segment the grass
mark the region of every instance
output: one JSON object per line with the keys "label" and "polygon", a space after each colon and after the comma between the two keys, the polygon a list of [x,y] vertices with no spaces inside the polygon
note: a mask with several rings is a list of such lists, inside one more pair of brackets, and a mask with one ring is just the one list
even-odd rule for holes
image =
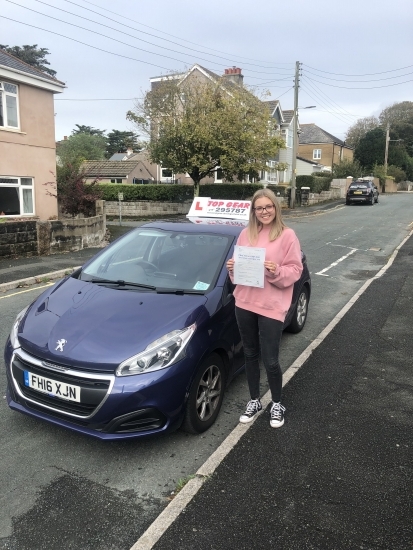
{"label": "grass", "polygon": [[171,494],[171,498],[174,498],[185,486],[190,480],[195,478],[197,476],[194,474],[188,476],[184,478],[179,479],[176,485],[175,489]]}

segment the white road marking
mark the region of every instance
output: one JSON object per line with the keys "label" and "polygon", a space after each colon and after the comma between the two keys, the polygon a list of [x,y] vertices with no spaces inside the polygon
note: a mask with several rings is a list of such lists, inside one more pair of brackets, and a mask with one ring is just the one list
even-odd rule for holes
{"label": "white road marking", "polygon": [[[191,479],[129,550],[151,550],[156,543],[185,508],[203,485],[205,481],[215,470],[240,439],[251,427],[255,420],[248,424],[238,424],[216,450],[198,470],[195,477]],[[379,278],[389,269],[402,246],[413,234],[413,229],[394,251],[386,265],[373,277],[365,282],[357,292],[333,319],[292,364],[283,375],[283,387],[287,384],[303,365],[313,352],[323,341],[375,279]],[[261,399],[263,409],[257,416],[263,413],[271,399],[270,390]]]}
{"label": "white road marking", "polygon": [[349,253],[343,256],[336,261],[331,264],[326,268],[322,270],[320,272],[314,273],[317,275],[324,275],[324,273],[334,267],[354,253],[358,250],[353,248]]}
{"label": "white road marking", "polygon": [[24,290],[10,294],[6,296],[0,296],[0,299],[4,299],[8,298],[24,293],[30,292],[34,290],[45,288],[53,285],[55,283],[48,283],[48,284],[41,286],[34,287],[26,290]]}

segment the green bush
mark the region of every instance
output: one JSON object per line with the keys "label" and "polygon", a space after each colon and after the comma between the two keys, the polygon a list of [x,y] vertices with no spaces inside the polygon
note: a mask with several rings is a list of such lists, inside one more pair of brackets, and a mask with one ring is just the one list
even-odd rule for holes
{"label": "green bush", "polygon": [[209,197],[213,199],[230,199],[239,200],[248,199],[252,197],[256,191],[263,188],[263,185],[259,184],[245,183],[226,183],[222,184],[201,184],[200,187],[199,195],[203,197]]}
{"label": "green bush", "polygon": [[332,176],[324,176],[306,175],[301,176],[296,176],[296,187],[300,189],[303,187],[309,187],[311,193],[320,193],[321,191],[325,191],[330,189],[330,184],[332,180]]}
{"label": "green bush", "polygon": [[[118,193],[123,193],[123,200],[128,202],[141,201],[147,200],[157,202],[181,202],[193,199],[193,195],[194,189],[192,185],[168,184],[159,184],[155,185],[151,184],[144,185],[118,184],[113,185],[109,184],[101,184],[98,186],[101,191],[103,200],[110,201],[118,201]],[[225,184],[205,184],[201,185],[199,195],[203,197],[209,197],[215,199],[230,199],[239,200],[251,198],[256,190],[264,188],[261,184],[223,183]]]}
{"label": "green bush", "polygon": [[150,184],[146,185],[117,184],[113,185],[102,184],[98,185],[102,192],[102,199],[109,201],[118,201],[118,193],[123,193],[123,200],[130,202],[147,200],[157,202],[181,202],[193,199],[193,186],[165,184],[157,185]]}

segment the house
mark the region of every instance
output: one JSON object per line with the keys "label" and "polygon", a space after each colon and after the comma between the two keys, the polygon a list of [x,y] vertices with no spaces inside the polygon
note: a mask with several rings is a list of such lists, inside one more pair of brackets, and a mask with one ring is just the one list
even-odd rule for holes
{"label": "house", "polygon": [[122,153],[115,153],[108,159],[111,161],[122,161],[130,159],[130,157],[134,155],[133,150],[131,149],[127,149],[127,151]]}
{"label": "house", "polygon": [[262,173],[260,179],[261,183],[280,184],[289,183],[291,179],[293,151],[293,110],[282,110],[279,100],[271,100],[264,102],[270,108],[271,116],[277,123],[279,133],[285,142],[285,148],[279,150],[277,157],[268,160],[269,170]]}
{"label": "house", "polygon": [[112,161],[108,160],[100,161],[84,161],[82,168],[85,176],[86,182],[91,182],[98,179],[99,183],[120,184],[146,183],[154,180],[152,175],[140,157],[127,160],[118,160]]}
{"label": "house", "polygon": [[[286,143],[286,148],[279,151],[276,157],[268,160],[268,171],[263,171],[260,175],[260,180],[264,183],[272,183],[289,182],[291,177],[292,153],[292,129],[293,111],[282,111],[278,101],[263,102],[270,108],[271,116],[277,120],[278,130]],[[182,83],[187,79],[196,79],[202,83],[207,82],[216,83],[218,81],[230,91],[235,86],[243,86],[243,81],[244,77],[240,68],[236,67],[225,69],[224,74],[220,76],[206,68],[195,63],[186,73],[177,73],[164,76],[150,77],[151,91],[160,86],[163,81],[174,79],[179,79]],[[192,184],[189,174],[173,174],[169,168],[156,165],[154,177],[156,181],[167,183],[173,182]],[[201,183],[222,183],[222,172],[219,167],[215,171],[213,176],[201,179]],[[278,165],[282,165],[283,170],[277,170]],[[146,165],[149,168],[147,158]]]}
{"label": "house", "polygon": [[316,172],[320,172],[326,170],[327,170],[325,166],[315,161],[311,161],[298,156],[296,158],[296,176],[305,175],[311,175]]}
{"label": "house", "polygon": [[56,169],[55,121],[54,112],[54,94],[63,92],[65,87],[64,83],[0,49],[0,216],[27,217],[37,216],[42,221],[58,215],[57,198],[48,194],[48,188],[45,184],[54,180]]}
{"label": "house", "polygon": [[299,137],[298,156],[309,161],[315,161],[324,165],[326,170],[332,170],[333,164],[337,164],[342,160],[347,160],[352,161],[354,150],[343,141],[322,129],[315,124],[301,124],[299,132]]}

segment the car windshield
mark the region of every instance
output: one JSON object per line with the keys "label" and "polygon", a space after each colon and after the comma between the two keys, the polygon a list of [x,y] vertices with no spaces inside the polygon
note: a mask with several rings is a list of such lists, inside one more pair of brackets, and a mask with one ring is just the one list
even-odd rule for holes
{"label": "car windshield", "polygon": [[129,233],[111,246],[82,271],[79,278],[82,280],[99,282],[100,278],[102,284],[118,283],[118,288],[127,288],[127,282],[135,284],[130,286],[130,290],[145,289],[145,285],[153,290],[178,290],[204,292],[213,287],[226,256],[232,237],[218,235],[177,231],[167,231],[154,228],[142,228]]}

